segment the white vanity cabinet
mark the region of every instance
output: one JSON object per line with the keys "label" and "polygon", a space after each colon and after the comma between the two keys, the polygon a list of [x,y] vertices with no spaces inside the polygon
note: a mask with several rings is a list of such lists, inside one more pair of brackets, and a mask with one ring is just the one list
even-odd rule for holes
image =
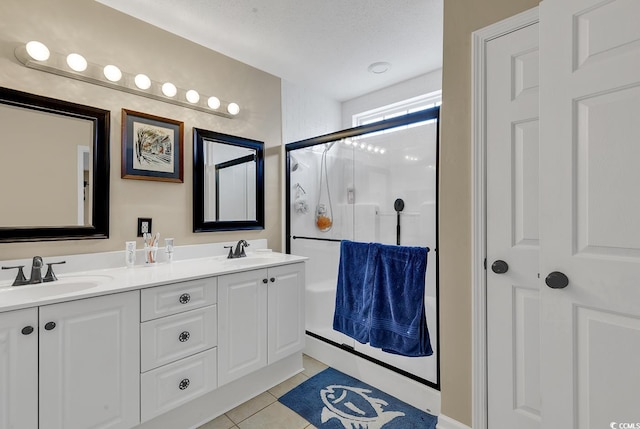
{"label": "white vanity cabinet", "polygon": [[26,309],[0,313],[0,429],[37,429],[38,425],[38,312],[37,308]]}
{"label": "white vanity cabinet", "polygon": [[216,277],[200,279],[144,289],[141,296],[141,373],[140,377],[141,389],[141,421],[146,421],[217,388],[217,332]]}
{"label": "white vanity cabinet", "polygon": [[304,346],[304,263],[297,263],[225,275],[218,277],[218,300],[219,304],[218,335],[219,352],[218,361],[218,376],[219,386],[227,383],[301,350]]}
{"label": "white vanity cabinet", "polygon": [[[196,427],[207,419],[212,419],[300,371],[302,364],[301,352],[304,346],[304,257],[274,253],[270,255],[233,261],[217,258],[129,269],[116,268],[68,276],[70,285],[88,276],[95,287],[70,293],[63,279],[57,283],[29,286],[1,291],[0,310],[0,429],[122,429],[168,427]],[[247,376],[233,385],[228,382]]]}
{"label": "white vanity cabinet", "polygon": [[127,429],[139,423],[139,292],[135,291],[48,305],[39,307],[0,313],[0,429],[81,429],[92,428]]}
{"label": "white vanity cabinet", "polygon": [[130,428],[139,423],[139,290],[43,306],[39,308],[39,429],[84,429],[88,428],[121,429]]}

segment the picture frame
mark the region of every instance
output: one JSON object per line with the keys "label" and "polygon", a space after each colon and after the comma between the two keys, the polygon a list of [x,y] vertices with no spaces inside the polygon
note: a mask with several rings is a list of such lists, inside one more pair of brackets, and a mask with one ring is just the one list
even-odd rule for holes
{"label": "picture frame", "polygon": [[125,179],[148,180],[183,183],[184,145],[184,122],[126,109],[122,109],[122,153],[121,178]]}

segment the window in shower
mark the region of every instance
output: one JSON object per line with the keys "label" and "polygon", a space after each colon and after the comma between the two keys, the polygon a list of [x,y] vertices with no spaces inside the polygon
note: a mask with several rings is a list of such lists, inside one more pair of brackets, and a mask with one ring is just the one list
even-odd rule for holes
{"label": "window in shower", "polygon": [[[439,106],[286,145],[287,163],[287,253],[308,256],[306,278],[306,329],[310,335],[360,355],[433,387],[439,388],[438,369],[437,265],[437,171]],[[429,357],[411,358],[390,354],[358,342],[332,329],[336,290],[340,243],[343,239],[366,242],[429,247],[425,298],[427,319],[434,355]]]}
{"label": "window in shower", "polygon": [[[354,127],[369,124],[419,111],[426,110],[441,105],[442,91],[436,91],[434,92],[422,95],[406,100],[356,114],[352,116],[352,123]],[[416,122],[409,125],[416,126]],[[392,129],[397,130],[398,128]]]}

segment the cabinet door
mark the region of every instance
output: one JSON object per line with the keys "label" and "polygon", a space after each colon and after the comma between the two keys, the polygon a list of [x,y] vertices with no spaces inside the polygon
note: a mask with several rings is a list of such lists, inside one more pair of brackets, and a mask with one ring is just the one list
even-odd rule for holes
{"label": "cabinet door", "polygon": [[39,366],[40,370],[40,429],[121,429],[133,427],[139,423],[139,361],[139,322],[140,318],[139,291],[135,291],[39,307],[40,334]]}
{"label": "cabinet door", "polygon": [[269,268],[268,273],[269,278],[268,299],[268,363],[270,364],[303,349],[304,345],[304,263]]}
{"label": "cabinet door", "polygon": [[38,327],[37,308],[0,313],[0,429],[37,429],[38,425]]}
{"label": "cabinet door", "polygon": [[267,270],[263,269],[221,276],[218,279],[218,321],[219,325],[218,338],[218,364],[219,371],[218,378],[219,386],[241,377],[267,365]]}

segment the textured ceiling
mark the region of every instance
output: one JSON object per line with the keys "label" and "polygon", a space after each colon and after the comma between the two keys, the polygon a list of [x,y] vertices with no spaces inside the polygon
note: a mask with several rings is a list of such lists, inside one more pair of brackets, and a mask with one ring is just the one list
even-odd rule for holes
{"label": "textured ceiling", "polygon": [[[347,100],[439,68],[442,64],[442,16],[443,0],[96,0],[106,5],[300,86],[306,87],[339,101]],[[383,74],[368,73],[369,65],[376,62],[390,62],[391,70]]]}

